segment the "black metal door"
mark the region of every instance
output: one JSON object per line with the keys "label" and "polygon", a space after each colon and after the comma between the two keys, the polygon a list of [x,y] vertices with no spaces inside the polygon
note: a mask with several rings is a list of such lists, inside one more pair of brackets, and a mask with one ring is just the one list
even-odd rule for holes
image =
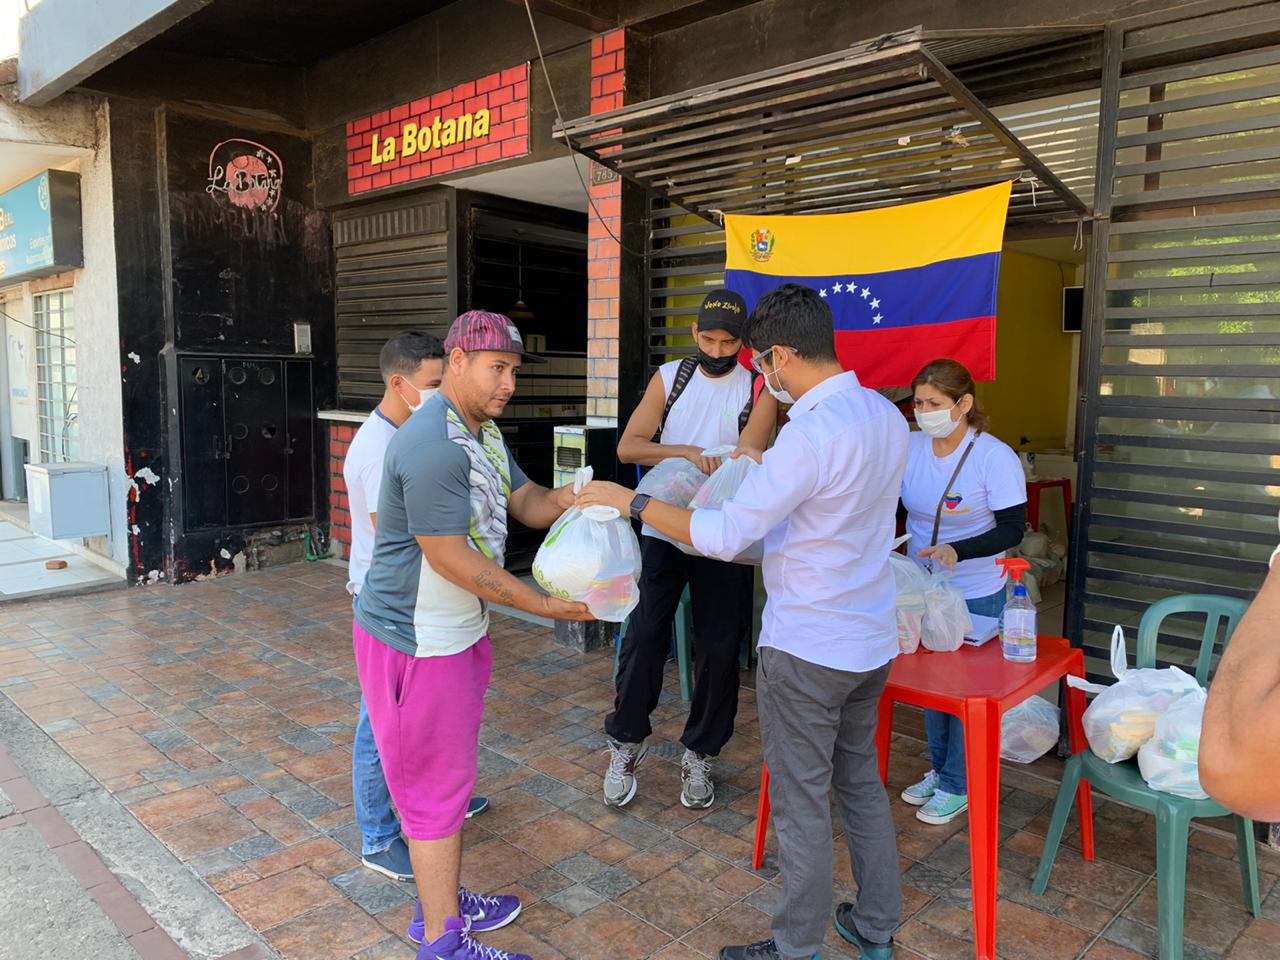
{"label": "black metal door", "polygon": [[220,527],[225,524],[227,510],[223,413],[223,367],[221,359],[207,357],[182,359],[178,365],[181,399],[183,518],[186,531]]}
{"label": "black metal door", "polygon": [[226,444],[226,478],[227,524],[234,525],[276,522],[285,518],[288,432],[285,414],[283,362],[278,360],[228,359],[223,361]]}

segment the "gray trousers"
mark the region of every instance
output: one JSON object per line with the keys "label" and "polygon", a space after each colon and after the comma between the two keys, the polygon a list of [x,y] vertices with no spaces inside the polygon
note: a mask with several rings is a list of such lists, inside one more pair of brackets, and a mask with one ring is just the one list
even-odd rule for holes
{"label": "gray trousers", "polygon": [[786,960],[808,960],[819,952],[833,909],[833,847],[829,791],[835,791],[859,892],[854,914],[858,934],[876,943],[890,940],[901,920],[902,894],[895,825],[879,774],[875,741],[879,702],[891,665],[863,673],[846,672],[813,664],[773,648],[761,647],[757,673],[757,696],[764,755],[771,774],[770,797],[783,885],[773,924],[774,940]]}

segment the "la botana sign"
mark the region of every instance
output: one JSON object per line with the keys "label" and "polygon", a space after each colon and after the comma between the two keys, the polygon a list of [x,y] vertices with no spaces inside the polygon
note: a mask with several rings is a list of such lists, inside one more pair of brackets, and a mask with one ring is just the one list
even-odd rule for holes
{"label": "la botana sign", "polygon": [[79,175],[64,171],[48,170],[0,195],[0,286],[13,281],[39,278],[84,265],[82,243]]}
{"label": "la botana sign", "polygon": [[349,194],[353,195],[529,154],[529,111],[528,66],[527,62],[348,123],[346,129]]}

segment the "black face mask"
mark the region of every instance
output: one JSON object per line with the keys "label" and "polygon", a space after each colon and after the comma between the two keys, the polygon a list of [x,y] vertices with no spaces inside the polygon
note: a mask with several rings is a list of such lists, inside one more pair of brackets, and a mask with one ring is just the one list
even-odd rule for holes
{"label": "black face mask", "polygon": [[732,354],[724,357],[715,358],[698,349],[697,354],[698,363],[707,375],[715,377],[723,376],[731,372],[738,361],[737,356]]}

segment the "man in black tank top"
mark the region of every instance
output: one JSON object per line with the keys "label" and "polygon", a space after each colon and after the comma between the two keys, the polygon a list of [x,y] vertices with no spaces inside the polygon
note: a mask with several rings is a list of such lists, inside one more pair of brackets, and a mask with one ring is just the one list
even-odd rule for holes
{"label": "man in black tank top", "polygon": [[[632,613],[621,644],[614,711],[605,719],[611,758],[603,789],[606,805],[623,806],[636,794],[635,770],[645,753],[644,741],[652,731],[649,718],[659,700],[677,605],[688,587],[693,621],[694,688],[690,712],[681,740],[683,746],[681,803],[688,808],[706,808],[715,801],[711,765],[732,735],[739,691],[739,649],[751,626],[753,567],[684,554],[664,538],[641,536],[642,567],[639,604]],[[736,375],[748,312],[742,297],[726,289],[707,294],[692,330],[698,353],[679,362],[669,393],[660,372],[655,374],[620,438],[617,455],[622,462],[653,466],[669,458],[685,458],[709,475],[719,466],[721,459],[704,457],[703,448],[668,424],[668,414],[696,375],[718,380]],[[737,424],[739,447],[764,449],[777,420],[777,403],[753,381],[745,403],[735,398],[732,408],[712,413]]]}

